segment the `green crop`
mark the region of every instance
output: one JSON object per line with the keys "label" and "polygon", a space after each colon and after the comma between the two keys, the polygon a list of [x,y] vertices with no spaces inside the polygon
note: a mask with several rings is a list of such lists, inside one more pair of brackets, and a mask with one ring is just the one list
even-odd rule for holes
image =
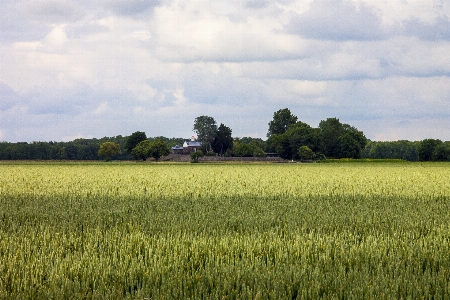
{"label": "green crop", "polygon": [[413,299],[420,298],[449,299],[450,293],[450,165],[446,163],[284,164],[59,164],[0,164],[0,299],[309,299]]}

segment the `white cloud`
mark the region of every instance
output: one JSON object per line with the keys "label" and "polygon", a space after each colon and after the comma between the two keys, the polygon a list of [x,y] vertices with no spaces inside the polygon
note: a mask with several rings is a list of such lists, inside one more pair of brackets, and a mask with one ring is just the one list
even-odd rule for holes
{"label": "white cloud", "polygon": [[152,25],[155,31],[155,40],[157,44],[154,48],[157,56],[163,60],[174,61],[223,61],[269,60],[300,55],[305,48],[307,41],[281,33],[282,25],[278,19],[267,16],[260,18],[250,16],[234,21],[227,16],[214,14],[209,8],[208,1],[181,1],[173,3],[170,7],[160,7],[156,9]]}
{"label": "white cloud", "polygon": [[373,10],[362,3],[357,6],[350,1],[322,0],[324,1],[313,1],[308,10],[298,15],[294,15],[291,22],[288,27],[291,32],[296,33],[309,38],[328,40],[369,40],[382,38],[384,34],[380,25],[380,20]]}
{"label": "white cloud", "polygon": [[93,112],[94,115],[99,115],[103,114],[107,111],[108,107],[108,102],[105,101],[103,102],[99,105],[95,109]]}
{"label": "white cloud", "polygon": [[[191,136],[193,120],[199,115],[210,115],[231,128],[235,136],[253,135],[264,138],[274,111],[288,106],[302,121],[314,126],[327,117],[336,117],[363,130],[371,139],[416,139],[440,135],[440,139],[450,139],[448,131],[442,130],[450,114],[450,59],[450,5],[446,1],[306,0],[262,1],[177,0],[159,1],[60,1],[46,0],[38,2],[3,1],[0,7],[1,30],[0,35],[0,118],[1,138],[12,141],[59,140],[74,137],[99,137],[107,135],[129,134],[137,130],[147,131],[147,135]],[[415,124],[420,124],[420,130],[412,130]]]}

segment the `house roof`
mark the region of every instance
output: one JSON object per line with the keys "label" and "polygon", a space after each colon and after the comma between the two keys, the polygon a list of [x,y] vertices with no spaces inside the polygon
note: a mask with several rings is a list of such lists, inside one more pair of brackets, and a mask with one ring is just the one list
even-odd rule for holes
{"label": "house roof", "polygon": [[193,141],[188,141],[184,143],[188,146],[186,147],[201,147],[202,145],[202,143],[201,142]]}
{"label": "house roof", "polygon": [[184,148],[181,146],[177,145],[171,148],[173,150],[181,150]]}

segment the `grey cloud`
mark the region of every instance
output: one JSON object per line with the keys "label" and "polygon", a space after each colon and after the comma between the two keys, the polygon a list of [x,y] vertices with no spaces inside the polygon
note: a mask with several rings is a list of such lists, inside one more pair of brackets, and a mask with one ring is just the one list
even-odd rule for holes
{"label": "grey cloud", "polygon": [[226,104],[240,106],[244,104],[248,104],[257,102],[261,100],[267,100],[264,94],[264,85],[257,81],[250,78],[238,78],[230,76],[225,73],[216,74],[216,75],[202,73],[204,74],[196,74],[186,77],[185,92],[185,96],[192,101],[204,104]]}
{"label": "grey cloud", "polygon": [[271,2],[270,1],[258,0],[250,0],[245,2],[245,7],[249,8],[258,9],[267,7]]}
{"label": "grey cloud", "polygon": [[105,101],[113,107],[120,110],[125,108],[137,100],[132,99],[126,91],[117,91],[115,92],[98,89],[93,88],[84,84],[78,84],[71,88],[64,88],[44,89],[38,90],[33,93],[26,96],[24,102],[29,108],[29,113],[37,115],[64,115],[73,116],[92,111]]}
{"label": "grey cloud", "polygon": [[107,26],[103,26],[97,23],[84,23],[80,25],[76,24],[72,24],[68,25],[65,29],[66,35],[67,33],[68,38],[75,39],[90,35],[110,31],[110,30]]}
{"label": "grey cloud", "polygon": [[45,1],[31,1],[26,4],[25,11],[36,21],[44,23],[56,23],[73,22],[78,20],[82,18],[85,13],[84,9],[75,2],[71,1],[65,1],[47,0]]}
{"label": "grey cloud", "polygon": [[21,102],[21,96],[16,93],[11,87],[5,84],[0,82],[0,111],[9,109],[16,104]]}
{"label": "grey cloud", "polygon": [[115,14],[128,16],[135,15],[145,12],[150,9],[161,4],[162,0],[130,0],[126,1],[120,0],[106,0],[104,3],[105,8],[114,12]]}
{"label": "grey cloud", "polygon": [[287,26],[287,30],[292,33],[299,34],[307,38],[323,40],[373,40],[383,38],[383,33],[380,26],[381,22],[379,18],[373,10],[361,3],[359,9],[350,2],[331,0],[317,0],[312,2],[309,10],[300,15],[295,15]]}
{"label": "grey cloud", "polygon": [[432,24],[428,24],[416,19],[409,20],[403,23],[403,26],[406,34],[409,35],[415,36],[423,40],[450,40],[450,18],[446,16],[441,16]]}
{"label": "grey cloud", "polygon": [[46,36],[51,28],[52,24],[63,23],[72,23],[84,17],[86,10],[75,2],[50,0],[48,1],[25,1],[21,2],[11,1],[2,1],[0,8],[0,40],[4,43],[15,42],[19,41],[23,42],[40,40]]}
{"label": "grey cloud", "polygon": [[5,43],[19,41],[29,41],[43,38],[48,32],[48,26],[41,24],[34,24],[31,22],[29,17],[18,4],[4,1],[0,6],[0,42]]}

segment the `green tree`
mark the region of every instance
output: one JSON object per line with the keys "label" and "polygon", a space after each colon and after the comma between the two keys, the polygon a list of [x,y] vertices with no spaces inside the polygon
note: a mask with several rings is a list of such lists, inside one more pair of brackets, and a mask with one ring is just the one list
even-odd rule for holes
{"label": "green tree", "polygon": [[285,109],[281,109],[274,113],[273,118],[273,120],[268,123],[269,127],[267,135],[267,137],[269,137],[276,134],[283,134],[287,130],[289,126],[295,124],[297,121],[297,116],[293,115],[288,108],[283,108]]}
{"label": "green tree", "polygon": [[131,153],[134,148],[141,142],[147,139],[145,132],[136,131],[128,137],[126,143],[125,147],[128,153]]}
{"label": "green tree", "polygon": [[309,160],[313,159],[314,155],[314,152],[307,146],[300,146],[298,150],[298,155],[301,160]]}
{"label": "green tree", "polygon": [[216,132],[212,147],[214,152],[218,153],[219,155],[223,155],[228,149],[232,149],[233,145],[232,130],[228,127],[223,124],[221,124]]}
{"label": "green tree", "polygon": [[148,141],[150,140],[144,140],[139,143],[131,152],[132,155],[137,159],[141,159],[145,162],[148,157],[153,157],[156,161],[160,159],[161,157],[169,154],[170,150],[168,146],[166,145],[164,141],[160,140],[156,140],[153,142]]}
{"label": "green tree", "polygon": [[327,118],[326,120],[322,120],[319,124],[319,127],[321,131],[322,136],[323,146],[322,152],[328,157],[339,158],[341,157],[340,152],[339,138],[344,132],[342,124],[337,118]]}
{"label": "green tree", "polygon": [[336,118],[329,118],[324,121],[322,120],[319,125],[319,128],[321,132],[322,140],[322,151],[327,157],[340,158],[360,158],[362,149],[366,146],[367,140],[362,131],[359,131],[354,127],[347,124],[343,124]]}
{"label": "green tree", "polygon": [[208,116],[200,116],[195,119],[194,124],[193,130],[197,135],[197,139],[202,143],[208,153],[212,148],[212,144],[215,138],[217,129],[216,121],[212,117]]}
{"label": "green tree", "polygon": [[266,157],[266,153],[261,147],[257,146],[256,146],[254,147],[253,148],[253,157]]}
{"label": "green tree", "polygon": [[195,151],[190,153],[190,158],[192,163],[198,163],[199,159],[200,158],[204,156],[203,152],[200,150]]}
{"label": "green tree", "polygon": [[144,140],[140,142],[131,150],[131,154],[137,159],[141,159],[145,162],[147,158],[151,156],[152,153],[150,152],[152,151],[151,146],[151,142],[148,140]]}
{"label": "green tree", "polygon": [[355,158],[359,158],[361,154],[362,149],[365,147],[368,141],[368,140],[365,136],[362,131],[357,130],[355,127],[351,126],[348,124],[343,124],[344,133],[347,134],[349,134],[353,139],[359,146],[359,148],[357,156],[359,157],[353,157]]}
{"label": "green tree", "polygon": [[158,139],[153,142],[150,143],[150,155],[148,155],[152,157],[157,161],[163,156],[165,156],[169,154],[170,152],[170,150],[166,143],[162,140]]}
{"label": "green tree", "polygon": [[239,157],[252,157],[253,155],[254,150],[252,146],[250,144],[236,143],[233,149],[234,156]]}
{"label": "green tree", "polygon": [[425,139],[420,142],[418,149],[419,155],[419,160],[422,161],[431,161],[433,158],[433,153],[435,149],[438,145],[442,144],[442,141],[438,139]]}
{"label": "green tree", "polygon": [[450,161],[450,142],[445,142],[436,146],[432,154],[432,160],[437,161]]}
{"label": "green tree", "polygon": [[340,147],[339,152],[339,157],[350,158],[360,158],[361,148],[359,143],[348,133],[344,133],[339,137],[338,142]]}
{"label": "green tree", "polygon": [[313,128],[307,124],[299,121],[295,124],[290,126],[288,130],[287,130],[285,134],[289,141],[289,147],[291,148],[290,152],[294,155],[290,158],[298,158],[298,151],[299,147],[303,146],[307,146],[314,152],[318,152],[321,148],[321,144],[322,140],[321,139],[320,130],[316,128]]}
{"label": "green tree", "polygon": [[269,145],[270,145],[274,148],[272,148],[279,156],[280,157],[284,159],[292,159],[296,154],[293,150],[290,143],[289,136],[286,134],[279,134],[275,135],[272,135],[268,140]]}
{"label": "green tree", "polygon": [[362,158],[386,159],[402,159],[410,161],[418,161],[418,154],[417,143],[405,140],[398,140],[400,141],[381,142],[377,142],[369,141],[363,150],[361,154]]}
{"label": "green tree", "polygon": [[119,144],[112,142],[105,142],[100,145],[98,152],[99,157],[100,156],[104,156],[106,161],[110,161],[112,156],[113,155],[122,153]]}

